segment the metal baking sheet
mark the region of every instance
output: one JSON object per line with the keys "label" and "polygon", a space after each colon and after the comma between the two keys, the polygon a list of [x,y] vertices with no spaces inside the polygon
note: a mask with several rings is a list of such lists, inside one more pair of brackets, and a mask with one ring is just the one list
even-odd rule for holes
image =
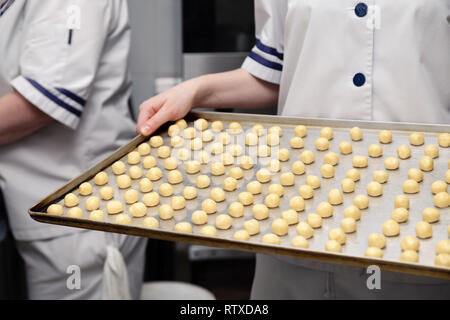
{"label": "metal baking sheet", "polygon": [[[234,136],[232,142],[244,146],[244,133],[257,123],[263,124],[266,129],[273,125],[280,125],[284,131],[279,148],[285,147],[290,150],[290,160],[282,163],[281,172],[273,175],[271,182],[263,185],[263,193],[254,197],[254,203],[263,203],[268,188],[271,183],[279,183],[279,175],[291,169],[292,162],[300,159],[301,152],[307,149],[312,150],[316,156],[315,163],[306,166],[306,173],[296,177],[295,186],[284,188],[285,192],[279,208],[270,210],[270,218],[260,222],[261,232],[246,241],[237,241],[232,238],[233,233],[243,227],[244,221],[252,218],[251,206],[246,207],[243,218],[233,218],[232,229],[219,231],[216,237],[208,237],[198,234],[201,227],[193,225],[193,234],[186,234],[173,231],[174,224],[183,221],[191,222],[191,213],[200,207],[203,200],[209,198],[210,187],[219,186],[225,176],[211,177],[211,186],[207,189],[198,189],[198,198],[186,201],[186,209],[176,211],[173,219],[165,221],[158,218],[158,207],[148,208],[147,216],[153,216],[160,221],[160,229],[148,229],[141,226],[143,218],[132,218],[131,225],[121,225],[114,223],[115,216],[106,214],[106,201],[101,201],[100,209],[105,210],[105,222],[96,222],[87,219],[88,213],[81,219],[65,217],[66,209],[63,216],[51,216],[44,213],[51,203],[61,203],[65,194],[72,191],[80,197],[80,208],[84,206],[85,197],[79,195],[78,186],[85,181],[90,181],[98,171],[105,170],[109,176],[109,185],[115,189],[115,199],[123,200],[124,191],[117,188],[114,175],[111,171],[110,165],[125,156],[148,138],[139,136],[93,167],[32,207],[29,212],[34,219],[42,222],[163,239],[275,254],[357,266],[377,265],[386,270],[450,279],[450,268],[434,266],[436,242],[448,238],[447,227],[450,223],[450,208],[441,209],[440,221],[432,224],[434,236],[430,239],[420,240],[419,263],[409,263],[398,260],[401,253],[400,241],[406,235],[415,235],[415,224],[421,220],[422,209],[433,206],[430,184],[436,180],[443,180],[450,156],[450,148],[439,148],[440,154],[434,162],[434,171],[424,174],[424,181],[420,183],[421,193],[410,195],[410,214],[407,222],[400,224],[400,236],[388,238],[383,259],[364,257],[368,235],[374,232],[382,233],[381,225],[390,218],[390,213],[394,208],[394,197],[402,192],[402,182],[407,179],[407,169],[419,166],[419,160],[424,154],[424,146],[430,143],[438,146],[437,137],[439,133],[450,132],[450,125],[434,125],[318,119],[212,112],[192,112],[185,119],[192,121],[201,117],[210,121],[222,119],[225,128],[230,121],[239,121],[244,129],[242,135]],[[352,168],[351,160],[354,155],[366,155],[369,144],[378,143],[378,131],[389,128],[393,134],[393,143],[383,145],[383,158],[369,158],[369,166],[360,170],[361,176],[354,193],[344,194],[344,204],[334,207],[334,216],[323,219],[323,228],[316,229],[307,249],[298,249],[291,246],[290,241],[296,234],[296,225],[290,226],[288,235],[281,238],[281,245],[270,245],[261,243],[262,235],[271,232],[271,222],[280,215],[283,210],[289,209],[289,199],[298,193],[298,187],[306,182],[307,175],[315,175],[321,178],[321,187],[315,190],[314,198],[306,201],[306,210],[299,213],[299,221],[306,221],[307,214],[313,212],[319,203],[327,200],[328,190],[339,188],[347,170]],[[358,194],[366,194],[366,186],[372,179],[372,171],[384,169],[384,159],[388,156],[397,156],[396,148],[402,144],[409,145],[409,134],[416,131],[424,134],[425,144],[418,147],[411,146],[412,154],[408,160],[400,160],[400,169],[389,172],[389,181],[383,185],[383,197],[370,197],[370,207],[362,212],[362,218],[357,223],[357,232],[348,235],[342,253],[331,253],[324,250],[329,230],[340,226],[344,209],[353,204],[353,198]],[[218,204],[218,212],[209,216],[208,224],[214,225],[215,217],[221,213],[226,213],[229,203],[236,200],[239,192],[245,191],[246,184],[255,178],[256,170],[266,166],[268,159],[257,159],[254,147],[245,147],[244,152],[251,156],[256,163],[253,169],[244,171],[244,178],[238,181],[237,191],[227,193],[226,201]],[[322,180],[320,170],[324,156],[329,150],[339,154],[339,163],[336,167],[335,178]],[[319,136],[319,130],[325,126],[333,127],[334,137],[327,151],[317,151],[313,143]],[[305,145],[303,149],[290,149],[289,139],[294,136],[294,126],[303,123],[308,129],[308,135],[304,139]],[[183,174],[183,183],[174,186],[174,195],[180,195],[186,185],[195,185],[196,175],[185,174],[182,162],[178,168]],[[349,128],[357,126],[363,130],[363,141],[353,143],[349,136]],[[166,182],[167,172],[163,166],[163,160],[156,156],[156,148],[151,151],[163,173],[163,179],[153,182],[155,191],[161,183]],[[342,156],[337,146],[343,141],[351,142],[354,153]],[[171,146],[166,124],[156,133],[163,137],[165,145]],[[200,174],[210,174],[210,165],[202,165]],[[171,198],[161,197],[161,202],[170,204]],[[99,187],[94,185],[93,195],[98,196]],[[132,188],[138,189],[137,180],[132,182]],[[204,144],[204,149],[209,150],[211,143]],[[276,155],[276,148],[272,148],[272,155]],[[211,156],[212,163],[219,156]],[[227,166],[227,171],[234,166]]]}

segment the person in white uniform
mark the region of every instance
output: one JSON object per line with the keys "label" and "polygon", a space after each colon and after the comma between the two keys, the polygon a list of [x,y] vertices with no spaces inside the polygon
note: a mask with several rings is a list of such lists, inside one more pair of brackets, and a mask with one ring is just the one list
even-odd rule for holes
{"label": "person in white uniform", "polygon": [[[127,65],[130,43],[127,4],[125,0],[107,0],[100,1],[78,0],[73,3],[57,0],[26,1],[22,0],[1,0],[0,7],[0,185],[4,195],[10,223],[21,254],[25,261],[29,294],[30,299],[70,299],[139,298],[142,281],[146,239],[34,222],[27,213],[28,208],[133,138],[136,130],[128,106],[131,86]],[[75,278],[79,275],[80,286]]]}
{"label": "person in white uniform", "polygon": [[[189,80],[142,103],[137,129],[143,134],[150,134],[164,122],[181,118],[193,107],[224,108],[258,108],[278,104],[278,114],[288,116],[446,124],[450,124],[450,0],[367,0],[326,1],[286,0],[255,0],[256,44],[240,69],[224,73],[208,75]],[[373,298],[396,299],[410,298],[448,299],[450,295],[450,282],[441,280],[381,271],[381,290],[369,290],[366,283],[369,276],[365,269],[298,259],[258,254],[252,293],[253,299],[320,299]]]}

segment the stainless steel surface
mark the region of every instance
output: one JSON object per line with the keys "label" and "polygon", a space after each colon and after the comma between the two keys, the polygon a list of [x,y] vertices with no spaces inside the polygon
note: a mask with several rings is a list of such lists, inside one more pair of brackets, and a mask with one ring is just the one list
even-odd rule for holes
{"label": "stainless steel surface", "polygon": [[[332,262],[363,266],[371,264],[379,264],[384,269],[439,277],[450,278],[450,268],[438,267],[434,265],[435,247],[439,240],[448,239],[447,226],[450,222],[450,208],[440,209],[441,215],[440,221],[433,224],[433,238],[420,241],[419,263],[409,263],[398,261],[401,253],[400,241],[404,236],[415,235],[415,224],[420,221],[423,208],[434,207],[430,187],[433,181],[444,178],[450,156],[450,148],[440,148],[440,156],[435,161],[435,168],[432,172],[424,174],[424,180],[420,185],[421,193],[409,196],[411,202],[409,221],[402,223],[400,236],[388,238],[383,260],[364,257],[368,235],[373,232],[382,233],[381,225],[390,218],[390,212],[394,209],[394,196],[402,193],[401,183],[407,179],[407,169],[418,166],[419,159],[424,155],[424,146],[418,147],[411,146],[412,152],[411,158],[400,161],[400,169],[389,172],[389,182],[383,185],[383,196],[376,198],[370,197],[370,207],[362,212],[362,217],[358,224],[357,232],[347,235],[347,242],[343,247],[343,252],[337,254],[324,251],[325,244],[328,239],[328,231],[340,225],[345,207],[353,204],[353,198],[358,194],[366,194],[366,186],[372,179],[372,171],[384,168],[383,161],[388,156],[396,156],[396,148],[403,143],[409,145],[408,138],[411,131],[424,132],[425,144],[437,144],[437,132],[450,132],[450,126],[334,120],[293,118],[204,112],[191,114],[190,118],[203,117],[210,120],[240,121],[245,132],[255,123],[262,123],[266,127],[277,124],[283,127],[283,134],[280,146],[288,148],[291,154],[289,162],[284,162],[280,173],[290,171],[292,162],[298,160],[302,151],[308,149],[315,153],[316,161],[307,167],[306,174],[296,177],[295,186],[284,188],[285,192],[279,208],[270,210],[270,218],[260,222],[261,233],[251,237],[250,241],[237,241],[232,238],[233,233],[242,228],[244,221],[252,218],[251,206],[246,207],[243,218],[233,218],[233,227],[228,230],[218,230],[217,237],[205,237],[198,234],[202,226],[193,226],[193,234],[183,234],[172,231],[175,224],[181,221],[191,222],[191,213],[200,207],[203,200],[209,197],[210,189],[198,189],[198,198],[186,201],[186,208],[175,212],[174,219],[166,221],[160,220],[160,229],[152,230],[141,227],[143,218],[133,218],[130,226],[118,225],[114,223],[114,215],[107,215],[104,223],[98,223],[87,220],[87,212],[82,220],[72,219],[64,217],[52,217],[42,213],[50,203],[61,201],[63,195],[77,187],[81,182],[92,178],[95,173],[106,167],[106,171],[110,177],[109,184],[116,190],[115,199],[123,200],[124,191],[118,189],[109,165],[135,148],[145,138],[139,137],[103,162],[42,201],[29,211],[33,218],[41,221],[166,239],[187,241],[220,247],[235,248],[259,252],[282,254]],[[361,179],[356,185],[355,193],[344,194],[344,204],[334,207],[334,216],[323,220],[323,227],[315,230],[314,237],[309,240],[309,249],[296,249],[290,246],[290,239],[296,235],[295,226],[289,226],[289,235],[281,238],[281,246],[261,244],[262,236],[270,231],[273,219],[280,216],[282,211],[289,208],[289,199],[298,193],[298,187],[305,183],[306,177],[311,174],[321,177],[320,170],[325,152],[316,151],[314,143],[322,126],[331,126],[334,130],[334,138],[331,142],[329,151],[339,154],[340,161],[336,168],[335,178],[329,179],[321,179],[321,188],[316,190],[314,198],[306,201],[306,210],[298,214],[300,221],[306,221],[307,214],[314,211],[320,201],[327,201],[328,191],[333,188],[340,188],[340,183],[348,169],[352,168],[351,160],[354,155],[366,155],[369,144],[378,143],[378,130],[386,128],[393,132],[393,143],[383,145],[383,158],[369,158],[369,168],[360,169]],[[227,200],[218,204],[218,213],[210,215],[208,224],[213,225],[216,216],[221,213],[226,213],[229,202],[236,201],[239,192],[244,191],[247,182],[256,179],[255,174],[258,169],[267,165],[268,159],[257,159],[254,148],[245,147],[245,152],[254,158],[255,164],[253,169],[244,171],[244,178],[238,181],[238,189],[233,192],[227,192]],[[338,144],[343,140],[351,142],[348,129],[356,125],[363,129],[364,139],[360,142],[352,142],[353,153],[345,156],[340,154]],[[289,139],[294,136],[293,129],[296,124],[307,124],[308,132],[303,149],[290,149]],[[174,195],[179,195],[186,185],[195,185],[196,175],[185,174],[181,163],[178,167],[183,174],[184,182],[174,186]],[[279,173],[273,175],[271,183],[263,184],[263,193],[254,197],[254,203],[263,203],[268,187],[272,183],[279,183]],[[167,171],[163,169],[162,160],[157,158],[155,148],[151,153],[156,159],[163,172],[163,178],[153,183],[155,191],[161,183],[167,181]],[[224,176],[211,178],[211,187],[220,186]],[[243,145],[244,134],[235,137],[228,146],[234,143]],[[159,220],[157,207],[148,209],[147,216],[153,216]],[[161,131],[165,145],[170,145],[170,139],[165,131]],[[209,165],[202,165],[201,173],[210,175]],[[161,203],[170,203],[171,198],[161,197]],[[80,196],[80,207],[84,205],[85,197]],[[99,187],[94,186],[94,195],[98,196]],[[101,201],[101,207],[105,212],[106,201]],[[133,181],[132,187],[138,190],[137,181]],[[204,149],[209,150],[211,143],[207,143]],[[272,155],[276,155],[276,148],[272,148]],[[218,157],[211,157],[212,162]],[[78,195],[77,189],[73,192]]]}

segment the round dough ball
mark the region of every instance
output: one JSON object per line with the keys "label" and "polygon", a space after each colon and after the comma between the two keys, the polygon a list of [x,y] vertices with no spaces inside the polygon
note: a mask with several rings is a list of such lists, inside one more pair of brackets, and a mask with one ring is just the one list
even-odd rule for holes
{"label": "round dough ball", "polygon": [[365,256],[370,257],[378,258],[382,258],[383,256],[383,250],[377,247],[368,247],[365,252]]}
{"label": "round dough ball", "polygon": [[307,128],[303,125],[298,125],[294,128],[294,132],[295,136],[302,138],[306,136],[307,134]]}
{"label": "round dough ball", "polygon": [[218,135],[218,139],[217,140],[221,143],[223,144],[221,145],[228,145],[231,141],[231,136],[226,132],[222,132]]}
{"label": "round dough ball", "polygon": [[127,157],[128,164],[132,165],[136,165],[136,164],[140,163],[141,157],[138,151],[133,151],[129,153]]}
{"label": "round dough ball", "polygon": [[322,217],[316,213],[309,213],[307,217],[307,223],[313,228],[320,228],[322,225]]}
{"label": "round dough ball", "polygon": [[343,203],[343,196],[339,189],[332,189],[328,194],[328,202],[332,205],[338,205]]}
{"label": "round dough ball", "polygon": [[211,127],[215,132],[219,132],[223,130],[223,125],[222,121],[213,121],[211,125]]}
{"label": "round dough ball", "polygon": [[235,157],[241,156],[243,152],[243,150],[242,146],[235,144],[236,145],[232,145],[229,150],[230,150],[231,155]]}
{"label": "round dough ball", "polygon": [[432,158],[428,156],[424,156],[420,159],[419,164],[419,166],[422,171],[428,172],[433,170],[434,166],[434,162]]}
{"label": "round dough ball", "polygon": [[276,159],[271,159],[268,164],[268,168],[271,172],[275,173],[280,171],[281,169],[281,163],[280,161]]}
{"label": "round dough ball", "polygon": [[264,169],[264,168],[257,171],[256,176],[257,180],[261,183],[265,183],[270,182],[271,178],[271,173],[268,169]]}
{"label": "round dough ball", "polygon": [[120,175],[125,173],[126,171],[126,166],[124,162],[120,161],[117,161],[113,163],[112,167],[111,167],[114,174],[116,175]]}
{"label": "round dough ball", "polygon": [[405,181],[402,186],[403,192],[409,194],[418,193],[420,189],[419,183],[415,181],[416,180],[409,179]]}
{"label": "round dough ball", "polygon": [[142,196],[142,202],[148,207],[153,207],[158,205],[160,200],[159,194],[155,192],[151,192],[146,194]]}
{"label": "round dough ball", "polygon": [[109,186],[104,186],[106,187],[102,187],[99,191],[100,198],[103,200],[111,200],[114,196],[114,190],[113,188]]}
{"label": "round dough ball", "polygon": [[415,180],[413,181],[419,182],[423,181],[423,172],[420,170],[416,168],[412,168],[408,170],[408,179]]}
{"label": "round dough ball", "polygon": [[309,248],[309,246],[308,242],[304,237],[300,236],[295,236],[291,241],[291,245],[296,248]]}
{"label": "round dough ball", "polygon": [[268,146],[276,146],[280,144],[280,137],[275,133],[271,133],[267,135],[266,140]]}
{"label": "round dough ball", "polygon": [[132,204],[138,201],[139,197],[139,194],[137,190],[131,189],[129,190],[128,190],[124,193],[124,197],[125,203],[130,204]]}
{"label": "round dough ball", "polygon": [[416,225],[415,229],[417,237],[421,238],[422,239],[431,238],[432,236],[432,228],[430,224],[428,222],[424,221],[419,221]]}
{"label": "round dough ball", "polygon": [[344,245],[346,242],[346,235],[344,231],[340,228],[335,228],[331,230],[330,230],[328,234],[329,240],[334,240],[338,242],[339,244]]}
{"label": "round dough ball", "polygon": [[94,182],[95,184],[100,186],[104,185],[108,183],[108,177],[107,173],[102,171],[102,172],[97,173],[94,178]]}
{"label": "round dough ball", "polygon": [[192,233],[192,225],[190,223],[186,222],[179,222],[174,226],[174,230],[178,232],[188,233]]}
{"label": "round dough ball", "polygon": [[436,254],[450,254],[450,240],[441,240],[437,243],[436,248]]}
{"label": "round dough ball", "polygon": [[436,207],[441,208],[446,208],[450,206],[450,195],[446,192],[440,192],[433,196],[433,201]]}
{"label": "round dough ball", "polygon": [[240,159],[240,164],[241,168],[245,170],[249,170],[249,169],[253,168],[253,161],[251,157],[247,156],[242,156]]}
{"label": "round dough ball", "polygon": [[268,218],[269,214],[269,210],[266,205],[262,204],[257,204],[252,207],[252,212],[255,219],[259,220],[263,220]]}
{"label": "round dough ball", "polygon": [[402,223],[407,221],[409,216],[409,212],[407,209],[403,208],[395,208],[391,213],[391,219],[399,223]]}
{"label": "round dough ball", "polygon": [[173,196],[171,202],[172,208],[175,210],[180,210],[185,208],[186,202],[185,198],[182,196]]}
{"label": "round dough ball", "polygon": [[130,206],[129,211],[132,216],[133,217],[137,217],[137,218],[145,216],[147,212],[147,208],[144,203],[140,202],[137,202]]}
{"label": "round dough ball", "polygon": [[358,155],[355,155],[352,160],[352,164],[354,168],[366,168],[368,165],[368,161],[367,157]]}
{"label": "round dough ball", "polygon": [[297,224],[298,222],[298,214],[295,210],[291,209],[282,211],[281,218],[285,220],[288,224],[289,225]]}
{"label": "round dough ball", "polygon": [[275,208],[279,207],[280,201],[280,197],[276,194],[268,194],[265,198],[265,202],[264,200],[265,205],[269,208]]}
{"label": "round dough ball", "polygon": [[448,148],[450,145],[450,133],[443,133],[438,136],[438,142],[439,146],[443,147],[444,148]]}
{"label": "round dough ball", "polygon": [[57,204],[52,204],[47,208],[46,212],[47,214],[52,215],[61,216],[63,213],[63,207],[61,205]]}
{"label": "round dough ball", "polygon": [[200,230],[200,234],[204,236],[208,236],[212,237],[217,235],[217,229],[213,226],[207,225],[209,226],[205,226]]}
{"label": "round dough ball", "polygon": [[279,218],[277,219],[276,219],[272,222],[271,229],[273,233],[279,236],[283,236],[287,234],[288,232],[288,224],[286,220]]}
{"label": "round dough ball", "polygon": [[212,131],[210,130],[206,130],[202,132],[201,137],[202,141],[205,142],[210,142],[214,139],[214,135]]}
{"label": "round dough ball", "polygon": [[383,194],[383,190],[382,186],[379,182],[373,181],[367,185],[366,189],[369,196],[376,197],[380,196]]}
{"label": "round dough ball", "polygon": [[150,154],[151,150],[150,145],[147,143],[143,143],[139,145],[137,149],[138,153],[142,156],[146,156],[146,155]]}
{"label": "round dough ball", "polygon": [[255,134],[259,137],[263,135],[264,133],[264,127],[260,124],[256,124],[252,127],[251,132]]}
{"label": "round dough ball", "polygon": [[295,161],[292,165],[292,172],[296,175],[301,175],[305,173],[306,169],[305,164],[301,161]]}
{"label": "round dough ball", "polygon": [[153,189],[153,184],[150,179],[146,178],[143,178],[139,183],[139,188],[142,193],[147,193],[152,191]]}
{"label": "round dough ball", "polygon": [[290,199],[289,204],[290,208],[298,212],[306,210],[305,209],[305,203],[304,199],[300,196],[295,196]]}
{"label": "round dough ball", "polygon": [[265,234],[262,239],[262,242],[267,244],[278,245],[280,244],[280,240],[278,236],[272,233],[268,233],[270,234]]}
{"label": "round dough ball", "polygon": [[225,166],[232,165],[234,162],[234,158],[230,153],[226,152],[221,155],[221,160]]}
{"label": "round dough ball", "polygon": [[327,202],[322,202],[317,206],[316,213],[319,215],[323,218],[327,218],[333,216],[334,209],[332,205]]}
{"label": "round dough ball", "polygon": [[159,228],[159,223],[157,219],[153,217],[145,217],[147,218],[143,219],[142,226],[146,228],[151,228],[155,229]]}
{"label": "round dough ball", "polygon": [[217,204],[214,200],[210,199],[206,199],[202,202],[201,206],[202,210],[206,212],[208,214],[212,214],[216,212],[217,212]]}
{"label": "round dough ball", "polygon": [[314,231],[313,229],[308,223],[304,222],[301,222],[297,225],[296,230],[297,234],[304,237],[305,239],[309,239],[310,238],[314,235]]}
{"label": "round dough ball", "polygon": [[354,168],[347,171],[345,177],[348,178],[352,179],[355,182],[359,181],[361,176],[359,170]]}
{"label": "round dough ball", "polygon": [[196,179],[196,184],[198,188],[203,189],[208,188],[210,185],[210,178],[206,175],[198,175]]}
{"label": "round dough ball", "polygon": [[440,192],[447,192],[447,183],[443,181],[439,180],[437,180],[431,184],[431,192],[434,194],[436,194]]}
{"label": "round dough ball", "polygon": [[114,222],[118,224],[124,224],[126,225],[131,223],[131,219],[127,214],[121,213],[123,214],[118,214],[115,218]]}
{"label": "round dough ball", "polygon": [[376,170],[375,172],[374,170],[372,177],[373,175],[373,180],[382,184],[386,183],[387,182],[389,178],[389,174],[385,171],[381,170]]}
{"label": "round dough ball", "polygon": [[161,179],[162,175],[162,171],[158,167],[154,167],[152,168],[151,168],[147,171],[146,176],[152,181],[156,181],[160,179]]}
{"label": "round dough ball", "polygon": [[349,142],[345,141],[339,144],[339,149],[341,153],[341,154],[346,155],[353,153],[352,146]]}
{"label": "round dough ball", "polygon": [[178,135],[180,131],[180,128],[175,124],[173,124],[169,126],[168,131],[168,135],[171,137]]}
{"label": "round dough ball", "polygon": [[216,217],[215,222],[216,227],[221,230],[226,230],[230,228],[232,224],[232,219],[229,215],[225,214],[221,214]]}
{"label": "round dough ball", "polygon": [[241,192],[240,194],[239,192],[238,198],[241,203],[246,206],[253,204],[254,198],[252,193],[248,192]]}
{"label": "round dough ball", "polygon": [[380,143],[387,144],[392,142],[392,133],[390,131],[386,130],[383,130],[379,132],[379,139]]}
{"label": "round dough ball", "polygon": [[399,160],[397,158],[393,157],[389,157],[385,159],[384,164],[386,169],[389,170],[395,170],[399,168]]}
{"label": "round dough ball", "polygon": [[353,141],[358,141],[362,140],[363,136],[362,130],[358,127],[353,127],[350,131],[350,136]]}
{"label": "round dough ball", "polygon": [[450,184],[450,169],[446,171],[445,175],[445,179],[446,183]]}
{"label": "round dough ball", "polygon": [[173,186],[168,183],[163,183],[159,186],[158,190],[159,194],[164,197],[168,197],[173,195]]}
{"label": "round dough ball", "polygon": [[217,202],[221,202],[225,200],[226,196],[226,194],[224,190],[218,187],[214,187],[216,188],[212,188],[210,192],[210,196],[213,200]]}
{"label": "round dough ball", "polygon": [[206,212],[202,210],[197,210],[193,212],[191,218],[192,222],[196,225],[202,225],[207,223],[208,221],[208,217]]}
{"label": "round dough ball", "polygon": [[104,219],[104,212],[101,210],[95,210],[91,212],[90,212],[89,216],[89,220],[98,221],[103,221]]}
{"label": "round dough ball", "polygon": [[329,140],[333,139],[333,129],[329,127],[323,127],[320,132],[320,137],[325,138],[328,140]]}
{"label": "round dough ball", "polygon": [[373,233],[369,235],[368,239],[368,243],[370,247],[376,247],[382,249],[386,246],[386,238],[384,235],[377,233]]}
{"label": "round dough ball", "polygon": [[241,240],[245,241],[250,239],[250,237],[249,233],[245,230],[238,230],[233,234],[233,238],[236,240]]}
{"label": "round dough ball", "polygon": [[223,153],[224,149],[223,144],[219,143],[213,143],[211,146],[211,154],[215,155]]}
{"label": "round dough ball", "polygon": [[167,170],[173,170],[177,168],[178,166],[178,161],[173,157],[169,157],[164,160],[164,168]]}
{"label": "round dough ball", "polygon": [[348,217],[341,220],[341,226],[342,230],[346,233],[351,233],[355,232],[357,227],[355,218]]}
{"label": "round dough ball", "polygon": [[410,144],[414,146],[419,146],[424,144],[424,138],[422,134],[420,133],[415,132],[415,133],[410,134],[409,139]]}
{"label": "round dough ball", "polygon": [[322,138],[318,138],[315,142],[316,149],[320,151],[324,151],[329,149],[329,140],[327,138],[321,137]]}
{"label": "round dough ball", "polygon": [[77,206],[79,204],[79,200],[77,196],[73,193],[68,193],[64,198],[64,205],[69,208]]}
{"label": "round dough ball", "polygon": [[188,127],[184,129],[183,134],[184,138],[189,139],[194,139],[196,137],[196,133],[195,128],[191,127]]}
{"label": "round dough ball", "polygon": [[208,121],[202,118],[200,118],[194,121],[194,126],[197,130],[202,131],[206,130],[208,127]]}
{"label": "round dough ball", "polygon": [[418,262],[419,260],[419,256],[417,252],[413,250],[406,250],[401,253],[400,258],[401,261],[412,262]]}
{"label": "round dough ball", "polygon": [[87,182],[85,182],[81,184],[80,183],[79,190],[80,195],[85,196],[92,194],[92,191],[93,189],[91,184]]}
{"label": "round dough ball", "polygon": [[215,162],[211,164],[211,170],[210,168],[211,173],[213,176],[217,176],[224,175],[226,171],[224,164],[221,162]]}
{"label": "round dough ball", "polygon": [[254,235],[259,233],[260,231],[260,226],[258,221],[254,219],[250,219],[252,220],[245,221],[243,227],[244,225],[244,229],[248,232],[249,235]]}
{"label": "round dough ball", "polygon": [[243,172],[241,168],[239,167],[233,167],[235,168],[231,168],[228,173],[230,177],[231,177],[237,180],[243,178]]}
{"label": "round dough ball", "polygon": [[99,209],[100,203],[100,199],[94,196],[91,196],[86,200],[85,205],[86,210],[91,211]]}
{"label": "round dough ball", "polygon": [[439,157],[439,148],[437,146],[433,145],[427,145],[424,150],[425,155],[426,155],[434,159],[438,157]]}
{"label": "round dough ball", "polygon": [[[199,172],[201,167],[200,162],[199,162],[195,160],[191,160],[186,163],[185,168],[186,173],[191,174],[195,174]],[[223,167],[223,164],[222,165]]]}
{"label": "round dough ball", "polygon": [[450,267],[450,254],[442,253],[443,254],[438,254],[435,259],[435,265],[440,266],[446,267]]}
{"label": "round dough ball", "polygon": [[156,148],[162,146],[163,142],[163,138],[160,136],[152,136],[149,141],[151,146],[151,147]]}
{"label": "round dough ball", "polygon": [[409,146],[405,145],[400,145],[397,149],[397,154],[399,158],[403,160],[406,159],[410,158],[411,154],[411,150]]}
{"label": "round dough ball", "polygon": [[191,200],[196,198],[197,196],[197,189],[195,187],[191,186],[186,186],[183,190],[183,195],[186,200]]}
{"label": "round dough ball", "polygon": [[72,218],[78,218],[78,219],[83,217],[83,211],[78,207],[72,207],[67,211],[67,215],[65,216]]}
{"label": "round dough ball", "polygon": [[297,136],[290,139],[290,146],[294,149],[300,149],[304,147],[304,142],[302,138]]}
{"label": "round dough ball", "polygon": [[303,163],[308,165],[309,164],[313,163],[315,160],[315,156],[313,152],[309,150],[306,150],[301,153],[300,158]]}
{"label": "round dough ball", "polygon": [[314,189],[316,189],[320,188],[321,184],[320,178],[314,175],[308,175],[306,179],[306,183]]}
{"label": "round dough ball", "polygon": [[275,134],[279,136],[280,137],[282,136],[283,132],[282,133],[282,128],[279,126],[273,126],[268,129],[268,134]]}
{"label": "round dough ball", "polygon": [[278,184],[271,184],[268,189],[268,193],[274,193],[281,197],[284,195],[284,189],[282,185]]}
{"label": "round dough ball", "polygon": [[173,218],[174,212],[173,208],[170,205],[166,204],[162,204],[159,208],[158,210],[159,216],[162,220],[168,220]]}
{"label": "round dough ball", "polygon": [[123,203],[117,200],[112,200],[107,203],[107,205],[106,210],[108,214],[117,214],[123,212]]}
{"label": "round dough ball", "polygon": [[329,240],[326,242],[325,249],[326,251],[333,252],[341,252],[342,250],[341,244],[338,241],[334,240]]}
{"label": "round dough ball", "polygon": [[342,180],[341,185],[342,191],[345,193],[350,193],[354,192],[355,188],[355,183],[352,179],[348,178],[346,178]]}
{"label": "round dough ball", "polygon": [[277,152],[278,158],[279,160],[284,162],[289,160],[290,156],[290,153],[288,149],[284,148],[282,148]]}
{"label": "round dough ball", "polygon": [[377,144],[371,144],[368,149],[368,153],[370,157],[375,158],[381,157],[383,154],[383,150],[381,146]]}
{"label": "round dough ball", "polygon": [[304,199],[310,199],[314,197],[314,191],[312,187],[308,185],[304,185],[300,186],[298,191],[300,196]]}
{"label": "round dough ball", "polygon": [[229,125],[229,129],[230,133],[234,134],[238,134],[242,132],[242,128],[240,124],[237,122],[231,122]]}
{"label": "round dough ball", "polygon": [[228,213],[233,217],[238,218],[243,216],[244,214],[244,205],[240,202],[232,202],[229,207],[228,209]]}
{"label": "round dough ball", "polygon": [[338,164],[339,162],[339,157],[336,153],[332,152],[328,152],[324,157],[324,162],[325,164],[329,164],[334,166]]}
{"label": "round dough ball", "polygon": [[133,179],[139,179],[141,178],[143,174],[142,173],[142,169],[138,166],[133,165],[133,166],[130,167],[128,173],[129,171],[129,176]]}
{"label": "round dough ball", "polygon": [[252,193],[253,195],[260,194],[262,191],[262,186],[260,182],[258,181],[252,181],[248,183],[246,188],[248,192]]}
{"label": "round dough ball", "polygon": [[409,198],[405,195],[397,195],[394,200],[394,207],[397,208],[402,208],[409,209]]}
{"label": "round dough ball", "polygon": [[237,182],[238,183],[236,179],[232,177],[228,177],[223,180],[222,186],[225,191],[229,191],[230,192],[236,190],[237,186]]}
{"label": "round dough ball", "polygon": [[259,138],[255,133],[251,132],[245,136],[245,144],[248,146],[254,146],[258,144]]}
{"label": "round dough ball", "polygon": [[171,153],[171,151],[170,147],[166,146],[162,146],[158,148],[157,153],[158,157],[164,159],[169,157]]}
{"label": "round dough ball", "polygon": [[155,167],[156,165],[156,159],[152,156],[148,156],[144,158],[142,162],[145,169],[149,169]]}
{"label": "round dough ball", "polygon": [[[284,186],[291,186],[295,184],[295,177],[293,173],[289,172],[285,172],[280,175],[280,183]],[[317,181],[312,182],[316,185],[317,183]],[[320,184],[320,179],[319,182]]]}
{"label": "round dough ball", "polygon": [[392,220],[387,220],[382,226],[382,230],[385,236],[391,237],[396,236],[400,233],[400,227],[398,223],[396,221]]}
{"label": "round dough ball", "polygon": [[349,217],[355,219],[356,221],[360,220],[361,216],[361,212],[359,208],[357,206],[353,205],[351,206],[349,206],[344,209],[344,217],[349,218]]}
{"label": "round dough ball", "polygon": [[173,170],[169,172],[167,176],[168,182],[171,184],[178,184],[182,182],[183,181],[183,177],[181,172],[177,170]]}
{"label": "round dough ball", "polygon": [[420,246],[420,242],[419,241],[416,237],[412,236],[407,236],[402,239],[400,244],[402,249],[402,250],[406,251],[407,250],[411,250],[418,251]]}
{"label": "round dough ball", "polygon": [[335,173],[335,171],[334,167],[330,164],[325,163],[327,164],[322,165],[320,170],[322,177],[328,179],[334,177]]}
{"label": "round dough ball", "polygon": [[367,196],[363,195],[357,195],[354,199],[353,204],[361,210],[367,209],[369,206],[369,199]]}
{"label": "round dough ball", "polygon": [[131,178],[127,175],[119,175],[116,179],[117,186],[121,189],[125,189],[130,187],[131,185]]}

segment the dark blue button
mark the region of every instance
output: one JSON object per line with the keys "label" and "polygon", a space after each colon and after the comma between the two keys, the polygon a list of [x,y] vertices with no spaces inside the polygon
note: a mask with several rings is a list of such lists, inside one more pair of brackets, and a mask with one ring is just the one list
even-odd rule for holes
{"label": "dark blue button", "polygon": [[366,16],[368,10],[368,6],[364,3],[358,3],[355,8],[355,13],[358,17],[362,17]]}
{"label": "dark blue button", "polygon": [[353,82],[355,86],[360,87],[364,85],[366,80],[365,75],[361,73],[357,73],[353,78]]}

